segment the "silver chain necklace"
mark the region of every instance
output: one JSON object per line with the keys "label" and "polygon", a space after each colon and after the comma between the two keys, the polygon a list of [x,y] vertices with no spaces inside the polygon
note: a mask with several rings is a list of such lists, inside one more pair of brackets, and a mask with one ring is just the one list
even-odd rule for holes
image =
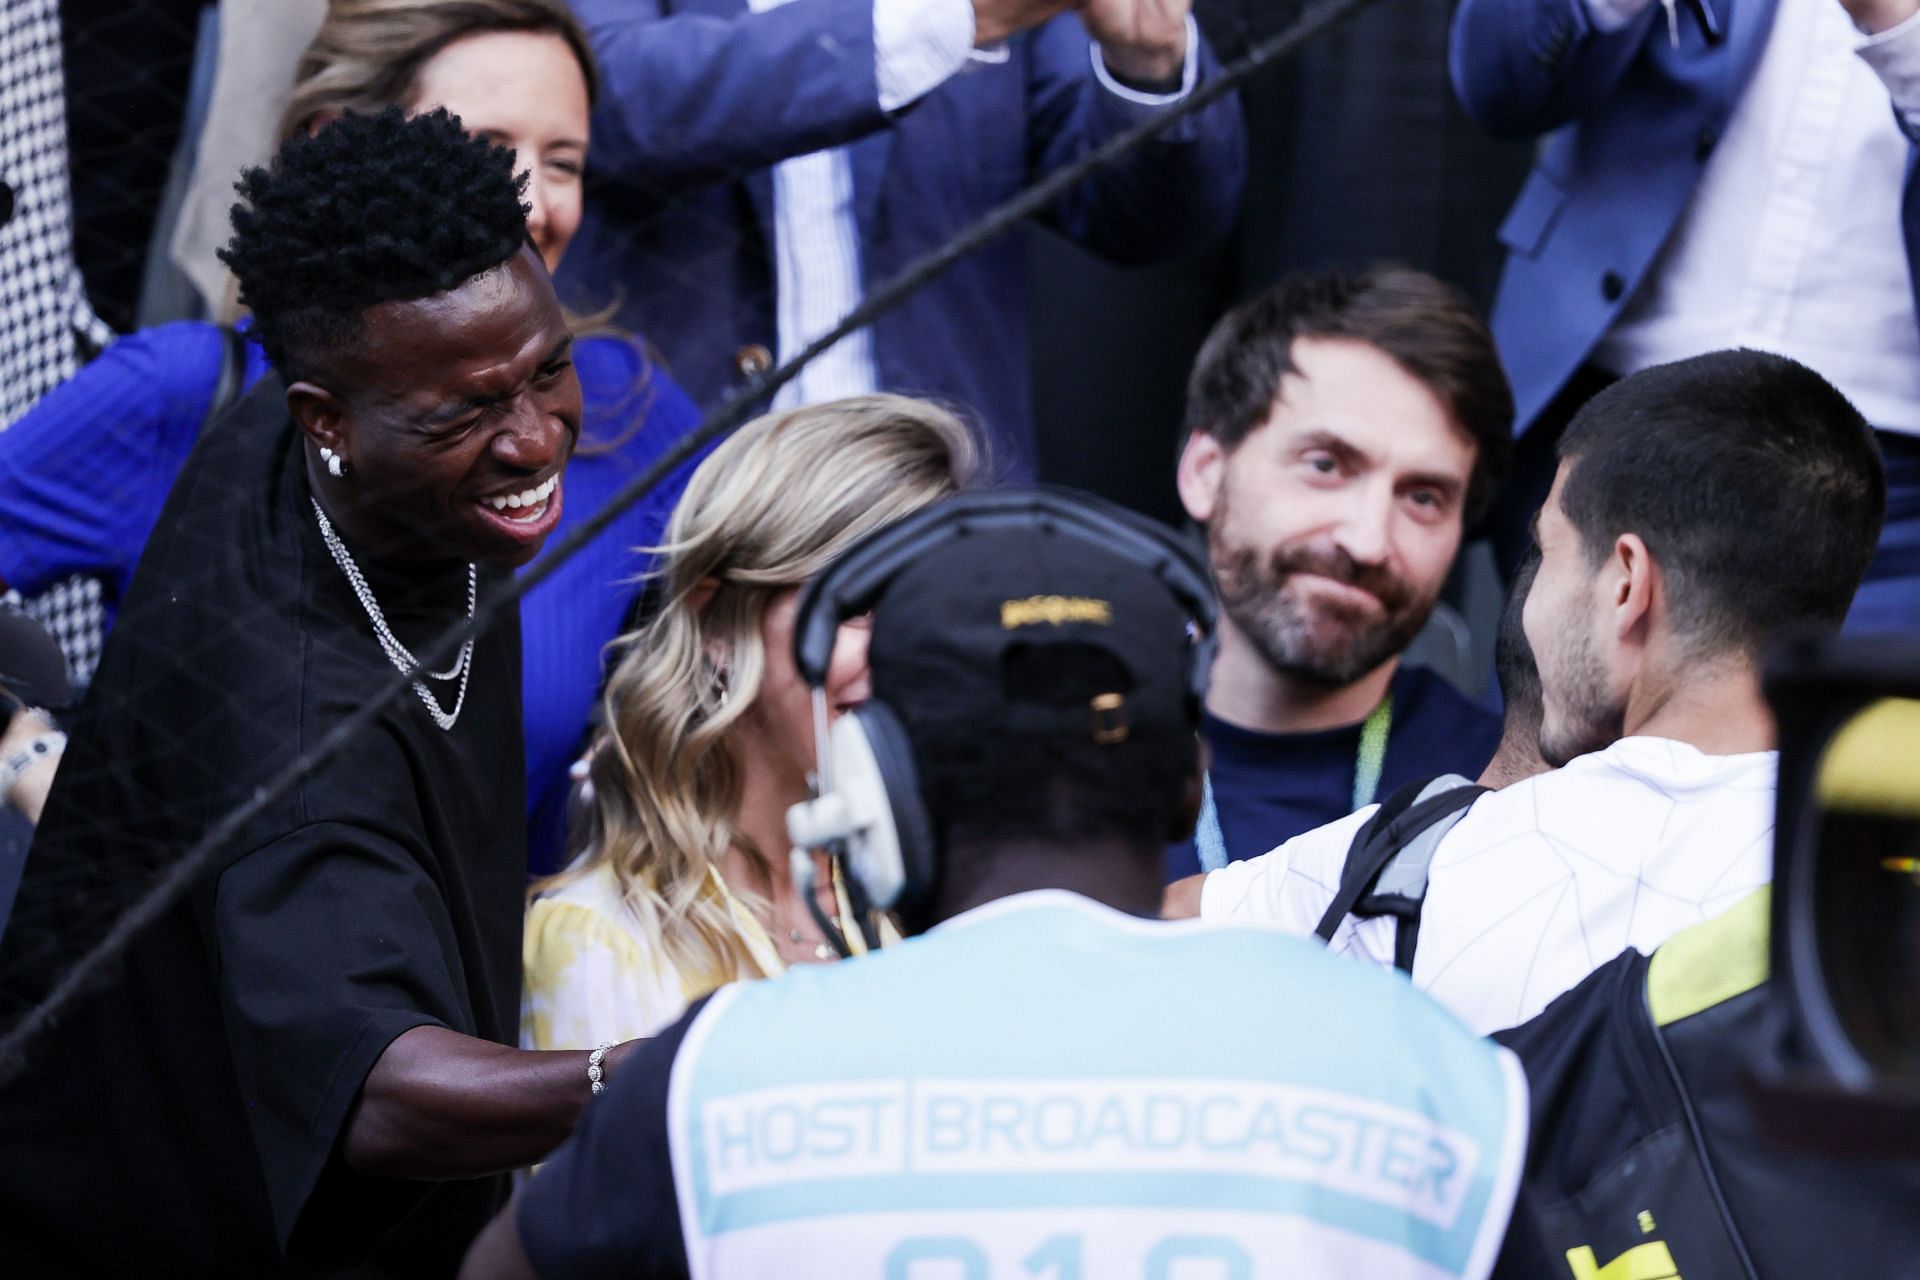
{"label": "silver chain necklace", "polygon": [[[386,656],[402,674],[412,673],[421,665],[389,627],[370,587],[317,500],[310,498],[327,547],[371,621],[376,638]],[[451,730],[461,713],[468,687],[474,639],[470,629],[455,664],[445,672],[421,672],[412,679],[412,687],[426,706],[435,723],[443,730]],[[459,690],[452,710],[445,712],[419,676],[437,680],[460,679]],[[470,625],[475,616],[477,601],[477,568],[471,561],[468,566],[468,597],[466,618]]]}

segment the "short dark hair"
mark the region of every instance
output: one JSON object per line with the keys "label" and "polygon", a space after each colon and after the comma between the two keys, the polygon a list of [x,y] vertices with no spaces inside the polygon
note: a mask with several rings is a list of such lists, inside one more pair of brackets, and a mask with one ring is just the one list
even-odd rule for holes
{"label": "short dark hair", "polygon": [[1542,681],[1524,626],[1525,602],[1540,565],[1539,548],[1531,548],[1516,572],[1497,626],[1494,649],[1495,672],[1507,722],[1536,732],[1544,713]]}
{"label": "short dark hair", "polygon": [[1642,371],[1614,384],[1589,401],[1570,423],[1557,449],[1567,467],[1559,502],[1591,563],[1598,564],[1621,534],[1634,533],[1645,542],[1666,577],[1676,633],[1716,652],[1757,653],[1771,633],[1797,624],[1836,626],[1844,619],[1880,537],[1886,490],[1880,451],[1871,427],[1847,398],[1816,372],[1784,356],[1748,350],[1715,352]]}
{"label": "short dark hair", "polygon": [[1188,384],[1185,433],[1206,432],[1231,451],[1270,416],[1281,379],[1296,371],[1292,348],[1298,338],[1343,338],[1363,342],[1385,353],[1433,393],[1478,446],[1464,513],[1469,526],[1483,516],[1510,464],[1513,396],[1488,327],[1463,295],[1442,281],[1410,268],[1385,265],[1358,272],[1294,273],[1222,317],[1202,346]]}
{"label": "short dark hair", "polygon": [[515,177],[512,151],[469,136],[444,108],[408,118],[397,106],[375,115],[346,114],[313,134],[289,137],[268,168],[248,169],[236,187],[245,199],[232,210],[233,239],[219,255],[239,279],[241,302],[253,312],[253,333],[276,369],[289,381],[310,374],[309,361],[354,339],[365,311],[380,303],[432,297],[500,265],[528,244],[521,194],[526,179]]}
{"label": "short dark hair", "polygon": [[1028,839],[1068,843],[1104,837],[1155,845],[1164,844],[1186,800],[1188,784],[1198,768],[1197,739],[1191,734],[1140,732],[1123,744],[1096,746],[1083,735],[1011,733],[942,734],[914,745],[920,791],[937,837],[945,844],[959,839],[979,844]]}
{"label": "short dark hair", "polygon": [[[944,841],[960,839],[984,843],[1020,839],[1074,841],[1106,836],[1160,845],[1186,801],[1187,784],[1197,769],[1196,724],[1135,724],[1124,741],[1097,744],[1088,731],[1064,732],[945,722],[929,717],[910,728],[922,796],[937,836]],[[1062,706],[1086,707],[1098,693],[1132,686],[1124,666],[1105,651],[1071,642],[1009,648],[1002,660],[1002,679],[1018,702],[1042,700]]]}

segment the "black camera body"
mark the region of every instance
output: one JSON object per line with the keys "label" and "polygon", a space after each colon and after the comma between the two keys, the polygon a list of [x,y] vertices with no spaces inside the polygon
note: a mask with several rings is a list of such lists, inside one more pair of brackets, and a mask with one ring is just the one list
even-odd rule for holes
{"label": "black camera body", "polygon": [[1783,1033],[1781,1064],[1753,1081],[1762,1118],[1773,1134],[1798,1146],[1854,1155],[1911,1155],[1920,1151],[1920,636],[1809,637],[1782,644],[1768,666],[1766,689],[1778,721],[1780,753],[1770,940],[1770,986]]}

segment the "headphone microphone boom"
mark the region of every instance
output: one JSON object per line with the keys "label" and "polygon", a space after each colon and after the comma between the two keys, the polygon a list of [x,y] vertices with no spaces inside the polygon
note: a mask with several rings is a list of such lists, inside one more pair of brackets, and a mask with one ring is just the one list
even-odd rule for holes
{"label": "headphone microphone boom", "polygon": [[932,825],[921,799],[911,740],[899,715],[879,697],[867,700],[830,725],[824,685],[839,627],[848,619],[871,611],[900,573],[939,547],[985,534],[1024,530],[1091,546],[1107,557],[1129,562],[1161,581],[1188,616],[1194,641],[1184,681],[1191,714],[1196,717],[1212,656],[1215,604],[1211,581],[1201,557],[1169,531],[1142,516],[1097,498],[1056,489],[974,491],[940,502],[865,538],[805,587],[795,621],[795,665],[812,691],[816,751],[815,798],[790,807],[787,818],[794,882],[818,924],[844,957],[849,947],[816,903],[814,849],[838,859],[851,903],[863,921],[868,909],[911,911],[925,905],[936,883],[938,866]]}
{"label": "headphone microphone boom", "polygon": [[[904,730],[886,708],[863,705],[843,716],[826,734],[824,757],[831,771],[819,774],[819,796],[788,809],[787,824],[793,850],[796,883],[814,874],[809,849],[826,848],[841,858],[847,879],[869,906],[886,911],[904,903],[910,882],[923,878],[909,873],[931,857],[932,835],[917,804],[903,814],[893,797],[919,794]],[[897,749],[880,752],[875,745],[879,741]]]}

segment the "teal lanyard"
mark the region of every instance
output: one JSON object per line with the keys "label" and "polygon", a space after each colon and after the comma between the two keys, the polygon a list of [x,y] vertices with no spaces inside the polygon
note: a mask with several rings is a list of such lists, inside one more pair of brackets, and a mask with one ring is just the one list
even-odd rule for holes
{"label": "teal lanyard", "polygon": [[[1392,697],[1390,691],[1363,722],[1356,754],[1350,813],[1374,802],[1382,775],[1392,720]],[[1229,860],[1209,775],[1203,778],[1203,802],[1195,833],[1196,853],[1202,872],[1210,872],[1224,867]]]}

